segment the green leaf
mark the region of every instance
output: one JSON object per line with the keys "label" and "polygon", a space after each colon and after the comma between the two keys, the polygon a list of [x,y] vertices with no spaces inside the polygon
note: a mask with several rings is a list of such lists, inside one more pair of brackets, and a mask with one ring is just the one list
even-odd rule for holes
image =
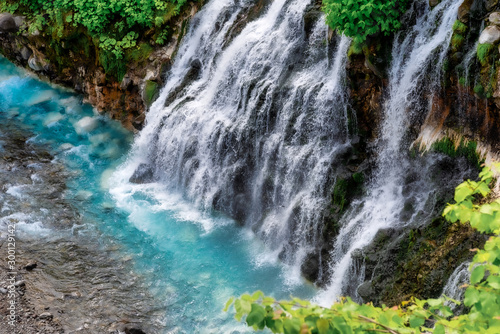
{"label": "green leaf", "polygon": [[301,323],[299,319],[293,318],[295,319],[285,319],[283,323],[284,334],[300,334],[300,329]]}
{"label": "green leaf", "polygon": [[480,282],[483,278],[485,273],[485,266],[481,265],[474,268],[471,274],[471,279],[470,277],[471,284],[475,284]]}
{"label": "green leaf", "polygon": [[424,325],[425,321],[425,319],[418,317],[414,315],[412,315],[411,317],[410,315],[409,323],[411,328],[418,328],[423,325]]}
{"label": "green leaf", "polygon": [[233,304],[234,300],[234,297],[231,297],[226,303],[224,308],[223,311],[226,312],[228,311],[229,307]]}
{"label": "green leaf", "polygon": [[319,334],[327,334],[328,328],[329,330],[329,321],[323,318],[317,319],[316,326],[319,332]]}
{"label": "green leaf", "polygon": [[477,290],[473,287],[471,286],[469,287],[468,287],[465,293],[464,300],[464,304],[467,306],[472,306],[479,301],[479,294]]}
{"label": "green leaf", "polygon": [[336,317],[332,319],[332,321],[333,327],[340,331],[340,333],[345,334],[350,334],[352,333],[352,329],[351,328],[346,322],[344,318],[340,317]]}
{"label": "green leaf", "polygon": [[466,183],[462,183],[464,184],[459,185],[456,189],[454,198],[457,203],[459,203],[466,199],[467,197],[472,195],[473,191],[470,186]]}
{"label": "green leaf", "polygon": [[251,304],[251,310],[249,314],[247,316],[246,321],[249,326],[254,326],[263,327],[264,320],[266,313],[264,309],[264,308],[257,304]]}
{"label": "green leaf", "polygon": [[447,333],[445,331],[445,327],[441,324],[437,324],[434,328],[434,329],[433,333],[436,334],[443,334]]}

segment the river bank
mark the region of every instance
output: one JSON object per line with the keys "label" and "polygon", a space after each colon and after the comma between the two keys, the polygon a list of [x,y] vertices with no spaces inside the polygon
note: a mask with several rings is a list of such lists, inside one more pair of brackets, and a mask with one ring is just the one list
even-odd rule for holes
{"label": "river bank", "polygon": [[[148,315],[152,303],[138,277],[132,273],[130,261],[116,258],[118,249],[107,246],[90,234],[78,232],[85,229],[84,215],[66,198],[66,182],[72,173],[42,146],[33,143],[34,134],[3,117],[0,127],[0,196],[1,202],[0,223],[2,227],[0,242],[0,291],[3,296],[0,303],[1,322],[0,333],[120,333],[141,333],[140,328],[146,329],[151,333],[157,330]],[[6,238],[9,227],[15,230],[12,241]],[[16,319],[13,324],[7,322],[12,309]]]}

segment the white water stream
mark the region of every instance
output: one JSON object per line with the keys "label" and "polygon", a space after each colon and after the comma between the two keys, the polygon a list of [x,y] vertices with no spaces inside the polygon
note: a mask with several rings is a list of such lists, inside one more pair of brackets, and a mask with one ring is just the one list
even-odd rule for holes
{"label": "white water stream", "polygon": [[[351,285],[355,287],[361,283],[364,278],[357,274],[351,256],[354,250],[363,248],[373,241],[378,231],[389,228],[399,228],[422,221],[425,215],[424,207],[433,191],[424,181],[425,167],[418,172],[420,183],[416,182],[412,187],[413,197],[405,194],[405,178],[413,167],[408,157],[409,143],[407,133],[414,120],[425,116],[431,107],[433,93],[440,89],[441,70],[448,48],[452,33],[452,26],[457,16],[457,12],[462,0],[445,0],[431,10],[427,0],[420,0],[413,4],[426,7],[424,13],[418,15],[416,23],[408,31],[400,32],[393,47],[391,68],[389,74],[389,96],[384,106],[384,117],[379,135],[377,169],[367,196],[357,203],[353,204],[351,210],[343,217],[343,224],[333,250],[330,272],[332,278],[328,288],[317,298],[320,303],[327,305],[346,292],[346,288]],[[408,219],[400,219],[405,205],[404,198],[412,197],[413,215]],[[426,105],[422,103],[423,99],[431,102]],[[425,99],[421,97],[426,94]]]}

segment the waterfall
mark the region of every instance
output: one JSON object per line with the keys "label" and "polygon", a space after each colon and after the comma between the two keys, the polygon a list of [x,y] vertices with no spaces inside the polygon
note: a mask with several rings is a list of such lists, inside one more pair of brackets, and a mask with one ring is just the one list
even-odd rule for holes
{"label": "waterfall", "polygon": [[334,172],[336,160],[350,145],[347,123],[347,102],[344,82],[347,52],[350,42],[347,37],[334,37],[330,42],[324,16],[320,15],[308,26],[304,18],[311,5],[311,0],[278,0],[270,2],[254,19],[242,26],[242,21],[255,6],[255,1],[214,0],[207,3],[193,19],[167,78],[167,83],[147,115],[146,125],[135,142],[128,164],[129,170],[149,168],[167,191],[181,193],[203,211],[215,210],[229,215],[258,234],[274,254],[293,266],[298,274],[302,259],[314,246],[321,232],[320,221],[335,181]]}
{"label": "waterfall", "polygon": [[[454,300],[463,301],[465,290],[462,286],[470,283],[470,273],[468,269],[470,265],[470,262],[465,262],[458,266],[448,280],[444,288],[442,294]],[[451,302],[447,302],[447,305],[453,310],[457,308],[456,304]]]}
{"label": "waterfall", "polygon": [[403,21],[411,21],[414,14],[416,22],[409,29],[396,35],[392,51],[392,61],[389,73],[389,95],[384,105],[383,120],[377,144],[377,166],[367,196],[353,205],[343,218],[341,230],[335,242],[330,269],[331,279],[328,288],[318,296],[317,302],[329,306],[333,300],[344,294],[352,294],[365,277],[355,276],[356,269],[351,258],[352,252],[371,244],[379,230],[390,228],[400,228],[425,222],[426,218],[425,204],[432,199],[433,189],[425,180],[429,178],[429,159],[416,159],[410,160],[408,152],[411,141],[411,126],[421,122],[432,108],[433,99],[440,88],[441,72],[452,34],[452,26],[457,16],[457,12],[462,0],[444,0],[431,10],[427,0],[416,0]]}

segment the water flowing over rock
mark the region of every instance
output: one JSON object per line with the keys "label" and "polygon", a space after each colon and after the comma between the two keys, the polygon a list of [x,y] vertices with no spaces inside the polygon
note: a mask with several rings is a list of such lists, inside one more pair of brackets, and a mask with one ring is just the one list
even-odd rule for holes
{"label": "water flowing over rock", "polygon": [[310,29],[306,29],[302,18],[309,7],[310,0],[290,1],[278,0],[263,8],[255,20],[248,22],[228,44],[226,37],[240,16],[255,4],[250,1],[212,1],[195,17],[159,98],[153,105],[147,117],[147,125],[136,142],[134,164],[146,163],[155,165],[156,175],[170,190],[182,192],[202,209],[209,210],[214,207],[253,229],[280,258],[299,267],[304,256],[314,248],[322,229],[319,223],[335,180],[336,162],[350,145],[347,123],[345,84],[345,65],[349,39],[338,37],[328,40],[328,29],[321,14],[317,10],[313,21],[309,14]]}
{"label": "water flowing over rock", "polygon": [[[443,290],[442,294],[452,299],[462,302],[465,294],[465,289],[464,285],[470,284],[470,274],[468,269],[470,265],[470,262],[465,262],[458,266],[452,274],[448,280]],[[448,302],[448,306],[453,310],[457,310],[457,304],[450,302]]]}
{"label": "water flowing over rock", "polygon": [[[361,202],[355,203],[342,220],[342,225],[333,250],[330,271],[332,278],[326,291],[318,297],[318,302],[328,305],[331,301],[342,295],[356,295],[356,289],[364,281],[362,265],[353,261],[352,255],[357,250],[369,245],[382,229],[400,229],[406,226],[422,224],[430,210],[425,206],[434,196],[435,188],[427,181],[432,175],[431,168],[436,162],[430,159],[419,162],[411,161],[408,156],[408,148],[411,143],[411,129],[408,125],[421,123],[429,110],[429,104],[423,102],[424,97],[431,99],[440,86],[440,72],[434,72],[428,79],[424,74],[440,67],[446,56],[453,26],[461,0],[444,0],[431,10],[427,1],[417,1],[416,4],[424,4],[424,13],[419,13],[410,8],[408,15],[416,15],[416,24],[407,31],[398,34],[393,47],[391,67],[389,71],[389,97],[385,103],[380,134],[377,145],[379,151],[376,171],[368,194]],[[409,179],[412,170],[415,176]],[[408,181],[412,183],[411,187],[407,187]],[[436,28],[435,22],[439,23]]]}

